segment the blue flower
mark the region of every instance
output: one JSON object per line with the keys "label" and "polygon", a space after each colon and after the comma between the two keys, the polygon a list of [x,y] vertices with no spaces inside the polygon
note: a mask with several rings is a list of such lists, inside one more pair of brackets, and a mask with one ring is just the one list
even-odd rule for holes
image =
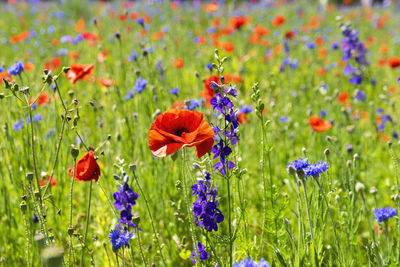
{"label": "blue flower", "polygon": [[132,99],[135,92],[133,91],[128,91],[125,96],[124,98],[127,100],[130,99]]}
{"label": "blue flower", "polygon": [[362,90],[357,90],[354,95],[353,97],[359,101],[363,102],[364,101],[366,100],[366,95],[364,91]]}
{"label": "blue flower", "polygon": [[136,225],[132,222],[133,215],[132,214],[132,208],[136,203],[137,198],[140,196],[129,187],[128,183],[125,182],[122,186],[119,187],[119,190],[113,193],[113,197],[115,201],[114,203],[113,203],[116,209],[117,210],[121,210],[120,215],[120,223],[124,225],[127,225],[135,229],[136,229]]}
{"label": "blue flower", "polygon": [[214,188],[214,185],[211,185],[210,178],[211,180],[211,174],[205,171],[202,179],[199,179],[198,183],[194,184],[191,188],[193,192],[192,196],[198,195],[198,198],[193,204],[192,210],[195,217],[195,224],[199,227],[204,227],[204,229],[210,232],[214,231],[218,231],[218,224],[224,220],[224,216],[218,208],[219,204],[217,197],[218,193],[218,187]]}
{"label": "blue flower", "polygon": [[177,95],[180,90],[179,88],[174,88],[170,89],[170,92],[168,93],[175,95]]}
{"label": "blue flower", "polygon": [[142,93],[142,92],[145,88],[148,82],[144,79],[140,77],[136,80],[136,81],[133,87],[135,93]]}
{"label": "blue flower", "polygon": [[290,118],[286,116],[284,116],[279,119],[281,123],[284,123],[289,122]]}
{"label": "blue flower", "polygon": [[213,67],[212,68],[212,63],[210,63],[206,65],[206,68],[211,71],[212,71]]}
{"label": "blue flower", "polygon": [[116,250],[121,248],[123,246],[129,248],[129,240],[133,237],[133,233],[127,232],[126,230],[123,232],[120,231],[118,227],[114,228],[116,229],[110,231],[109,238],[112,245],[112,248]]}
{"label": "blue flower", "polygon": [[191,259],[192,257],[192,264],[196,264],[197,252],[198,250],[199,255],[198,256],[201,262],[202,262],[209,258],[211,256],[206,252],[205,247],[200,241],[199,241],[197,245],[197,251],[196,249],[193,251],[190,257]]}
{"label": "blue flower", "polygon": [[195,99],[194,99],[190,101],[190,105],[186,108],[189,110],[193,110],[200,107],[200,101]]}
{"label": "blue flower", "polygon": [[0,72],[3,72],[4,70],[4,66],[0,66]]}
{"label": "blue flower", "polygon": [[249,258],[244,259],[240,262],[235,263],[234,262],[233,267],[270,267],[270,264],[262,258],[261,258],[259,263],[258,263],[252,259],[248,257]]}
{"label": "blue flower", "polygon": [[241,113],[243,113],[247,114],[251,112],[252,112],[252,106],[249,105],[245,106],[240,107],[240,109],[239,109]]}
{"label": "blue flower", "polygon": [[131,62],[136,61],[138,57],[138,55],[136,51],[134,50],[133,50],[128,58],[128,61]]}
{"label": "blue flower", "polygon": [[374,215],[378,223],[384,221],[386,221],[391,218],[395,216],[396,216],[397,212],[398,211],[394,208],[392,208],[389,206],[385,208],[374,209]]}
{"label": "blue flower", "polygon": [[20,120],[18,120],[14,123],[13,127],[14,131],[18,131],[24,128],[24,122],[21,118]]}
{"label": "blue flower", "polygon": [[136,19],[138,20],[136,21],[139,25],[143,26],[144,24],[144,19],[142,18],[138,18],[140,19]]}
{"label": "blue flower", "polygon": [[22,62],[20,61],[16,61],[18,62],[15,62],[12,66],[8,67],[7,71],[9,75],[11,75],[15,76],[21,74],[24,69],[24,66]]}
{"label": "blue flower", "polygon": [[297,172],[301,170],[303,170],[305,174],[306,178],[311,177],[319,177],[323,172],[327,171],[329,167],[327,163],[325,162],[318,162],[314,164],[309,164],[308,159],[304,159],[300,158],[299,160],[296,160],[292,162],[287,165],[287,170],[289,173],[289,167],[292,166],[296,171]]}
{"label": "blue flower", "polygon": [[309,49],[310,50],[315,48],[316,46],[314,42],[310,42],[306,44],[307,49]]}
{"label": "blue flower", "polygon": [[78,35],[74,38],[71,40],[72,45],[73,44],[77,44],[82,41],[84,40],[83,36],[79,34],[80,35]]}

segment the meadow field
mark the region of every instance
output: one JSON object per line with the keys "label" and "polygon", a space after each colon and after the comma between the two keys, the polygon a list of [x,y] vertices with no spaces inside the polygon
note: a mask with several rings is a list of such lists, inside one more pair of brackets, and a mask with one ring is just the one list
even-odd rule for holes
{"label": "meadow field", "polygon": [[393,1],[367,8],[354,1],[320,6],[319,1],[142,1],[57,1],[51,2],[10,0],[0,4],[0,266],[232,266],[236,267],[301,266],[400,266],[400,224],[397,212],[400,207],[400,144],[399,140],[400,90],[400,5]]}

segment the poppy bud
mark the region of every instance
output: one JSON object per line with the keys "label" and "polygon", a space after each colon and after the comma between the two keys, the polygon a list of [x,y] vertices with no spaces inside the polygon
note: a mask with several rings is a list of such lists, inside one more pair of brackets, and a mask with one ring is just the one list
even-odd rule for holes
{"label": "poppy bud", "polygon": [[305,177],[305,173],[303,169],[299,169],[295,172],[297,173],[297,177],[301,180],[304,180],[306,176]]}
{"label": "poppy bud", "polygon": [[27,208],[27,206],[25,201],[22,201],[20,204],[20,208],[23,214],[24,213],[25,215]]}
{"label": "poppy bud", "polygon": [[115,174],[113,174],[113,178],[116,180],[120,180],[121,178],[121,177]]}
{"label": "poppy bud", "polygon": [[135,163],[131,163],[129,166],[129,170],[130,169],[132,173],[135,173],[137,166]]}
{"label": "poppy bud", "polygon": [[22,93],[27,95],[28,93],[29,95],[29,87],[25,86],[19,89],[21,90],[18,90]]}
{"label": "poppy bud", "polygon": [[27,181],[30,182],[33,180],[33,174],[34,173],[30,172],[25,174],[27,175],[25,176]]}
{"label": "poppy bud", "polygon": [[78,157],[79,153],[79,149],[72,145],[71,148],[71,154],[74,160],[75,159]]}
{"label": "poppy bud", "polygon": [[72,67],[63,67],[62,70],[62,72],[66,74],[71,68]]}
{"label": "poppy bud", "polygon": [[324,152],[325,156],[328,157],[330,153],[330,152],[329,148],[326,148]]}
{"label": "poppy bud", "polygon": [[290,176],[291,175],[293,177],[295,177],[296,173],[296,169],[293,167],[295,166],[289,165],[287,170]]}
{"label": "poppy bud", "polygon": [[120,33],[118,32],[116,33],[115,34],[115,38],[120,39],[121,37]]}

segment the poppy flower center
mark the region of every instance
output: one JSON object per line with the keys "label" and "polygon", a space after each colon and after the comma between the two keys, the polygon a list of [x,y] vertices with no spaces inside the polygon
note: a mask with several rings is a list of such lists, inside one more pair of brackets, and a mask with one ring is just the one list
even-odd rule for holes
{"label": "poppy flower center", "polygon": [[188,132],[190,131],[185,128],[178,128],[176,129],[175,130],[174,135],[181,137],[182,133],[190,133]]}

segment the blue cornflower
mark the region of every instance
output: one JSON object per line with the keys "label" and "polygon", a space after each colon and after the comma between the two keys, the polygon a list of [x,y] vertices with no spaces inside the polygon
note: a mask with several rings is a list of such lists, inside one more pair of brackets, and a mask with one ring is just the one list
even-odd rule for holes
{"label": "blue cornflower", "polygon": [[15,76],[21,74],[24,69],[24,66],[22,62],[20,61],[16,61],[18,62],[15,62],[12,66],[8,67],[7,71],[9,75],[11,75]]}
{"label": "blue cornflower", "polygon": [[211,71],[212,71],[213,68],[212,63],[210,63],[206,65],[206,68]]}
{"label": "blue cornflower", "polygon": [[200,101],[195,99],[191,100],[190,99],[190,103],[188,107],[186,108],[189,110],[193,110],[200,107]]}
{"label": "blue cornflower", "polygon": [[138,57],[138,55],[136,51],[134,50],[132,51],[131,52],[129,58],[128,56],[128,61],[131,62],[136,61]]}
{"label": "blue cornflower", "polygon": [[332,43],[331,47],[333,50],[337,50],[339,48],[339,44],[335,42],[333,43]]}
{"label": "blue cornflower", "polygon": [[199,241],[197,245],[197,251],[195,248],[190,257],[191,259],[192,257],[192,264],[196,264],[197,252],[198,250],[198,256],[201,262],[202,262],[208,259],[211,256],[206,252],[205,247],[200,241]]}
{"label": "blue cornflower", "polygon": [[50,138],[50,137],[54,132],[55,129],[54,128],[50,128],[50,130],[45,134],[44,138],[47,138],[45,139],[49,138]]}
{"label": "blue cornflower", "polygon": [[4,70],[4,66],[0,66],[0,72],[3,72]]}
{"label": "blue cornflower", "polygon": [[252,112],[252,106],[249,105],[245,106],[240,107],[240,109],[239,109],[241,113],[243,113],[247,114],[251,112]]}
{"label": "blue cornflower", "polygon": [[397,215],[397,211],[395,208],[391,208],[389,205],[388,207],[384,208],[385,207],[374,210],[374,215],[378,223],[384,221],[386,221],[391,218]]}
{"label": "blue cornflower", "polygon": [[127,100],[130,99],[132,99],[135,92],[133,91],[128,91],[125,96],[124,98]]}
{"label": "blue cornflower", "polygon": [[20,119],[16,121],[13,126],[14,131],[18,131],[24,128],[24,123],[23,119]]}
{"label": "blue cornflower", "polygon": [[140,19],[136,19],[138,20],[136,21],[139,25],[144,26],[144,19],[142,18],[138,18]]}
{"label": "blue cornflower", "polygon": [[67,35],[60,37],[60,42],[63,43],[72,42],[73,38],[71,36]]}
{"label": "blue cornflower", "polygon": [[283,117],[279,117],[281,118],[279,119],[281,123],[284,123],[289,122],[290,118],[287,116],[281,116]]}
{"label": "blue cornflower", "polygon": [[311,177],[319,177],[323,172],[327,171],[329,167],[327,163],[325,162],[318,162],[314,164],[309,164],[308,159],[304,159],[300,158],[299,160],[296,160],[292,162],[287,165],[287,170],[289,173],[289,167],[291,166],[298,172],[303,169],[306,178]]}
{"label": "blue cornflower", "polygon": [[172,88],[172,90],[171,88],[169,93],[175,95],[177,95],[179,93],[180,89],[178,88]]}
{"label": "blue cornflower", "polygon": [[343,71],[345,76],[347,76],[356,72],[357,70],[357,68],[353,67],[349,62],[345,67]]}
{"label": "blue cornflower", "polygon": [[325,110],[321,109],[319,115],[322,119],[324,116],[325,118],[326,114]]}
{"label": "blue cornflower", "polygon": [[146,82],[148,81],[142,78],[140,76],[136,81],[133,87],[135,93],[142,93],[142,92],[145,88],[148,82]]}
{"label": "blue cornflower", "polygon": [[309,49],[310,50],[315,48],[316,46],[314,42],[310,42],[306,44],[307,49]]}
{"label": "blue cornflower", "polygon": [[366,95],[364,91],[362,90],[357,90],[354,95],[353,97],[359,101],[363,102],[364,101],[366,100]]}
{"label": "blue cornflower", "polygon": [[64,48],[59,49],[56,53],[58,55],[67,55],[68,54],[68,50]]}
{"label": "blue cornflower", "polygon": [[80,34],[78,35],[74,38],[71,40],[72,45],[73,44],[77,44],[84,40],[83,36]]}
{"label": "blue cornflower", "polygon": [[240,262],[235,263],[234,262],[233,267],[270,267],[270,264],[262,258],[261,258],[259,263],[258,263],[252,259],[248,257],[249,258],[244,259]]}
{"label": "blue cornflower", "polygon": [[109,235],[110,241],[114,250],[120,249],[123,246],[129,248],[129,240],[133,237],[133,233],[130,233],[125,230],[124,232],[121,232],[117,226],[114,230],[111,230]]}
{"label": "blue cornflower", "polygon": [[[33,122],[37,122],[42,120],[43,118],[41,114],[36,114],[38,115],[34,115],[32,118]],[[30,123],[31,122],[29,117],[26,117],[26,121],[29,125]]]}

